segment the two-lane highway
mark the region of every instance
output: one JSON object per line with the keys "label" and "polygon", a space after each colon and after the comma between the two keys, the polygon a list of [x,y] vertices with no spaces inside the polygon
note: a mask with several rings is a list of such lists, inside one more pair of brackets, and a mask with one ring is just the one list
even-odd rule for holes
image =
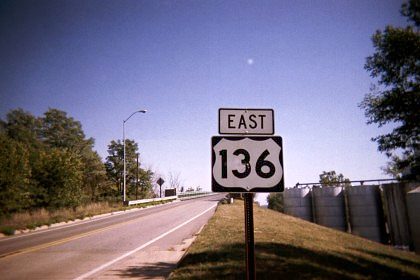
{"label": "two-lane highway", "polygon": [[[116,271],[111,278],[124,275],[133,274],[133,271],[137,271],[139,275],[133,275],[140,277],[147,274],[147,270],[138,267],[134,270],[135,266],[150,261],[150,250],[170,251],[184,240],[194,235],[207,221],[213,214],[218,202],[224,195],[216,195],[203,198],[167,204],[137,211],[95,219],[70,225],[22,235],[14,237],[0,239],[0,279],[67,279],[106,278],[104,272],[111,270]],[[121,264],[131,258],[133,264],[126,270]],[[156,262],[163,263],[158,258]],[[149,259],[142,260],[142,256]]]}

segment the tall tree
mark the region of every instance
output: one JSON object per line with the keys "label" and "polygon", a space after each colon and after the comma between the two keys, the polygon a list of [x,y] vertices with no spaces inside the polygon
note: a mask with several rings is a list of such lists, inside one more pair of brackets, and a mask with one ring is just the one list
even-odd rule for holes
{"label": "tall tree", "polygon": [[[123,145],[120,140],[116,141],[112,140],[108,147],[108,155],[106,159],[105,166],[106,172],[110,180],[114,182],[117,188],[120,193],[122,192],[123,180]],[[126,143],[128,146],[128,141]]]}
{"label": "tall tree", "polygon": [[101,196],[108,196],[110,191],[109,186],[107,179],[105,167],[100,157],[96,151],[85,150],[82,157],[84,166],[83,179],[84,192],[85,192],[90,201],[94,201],[98,200]]}
{"label": "tall tree", "polygon": [[29,208],[32,203],[30,199],[30,180],[31,172],[28,152],[25,146],[17,141],[8,137],[4,133],[0,133],[0,217],[6,214]]}
{"label": "tall tree", "polygon": [[284,204],[283,193],[270,193],[267,197],[268,208],[271,209],[281,212],[285,211],[284,210]]}
{"label": "tall tree", "polygon": [[[10,176],[17,177],[12,181],[9,180],[3,181],[5,189],[0,190],[1,196],[6,196],[10,198],[11,196],[6,194],[9,190],[15,194],[13,197],[17,198],[16,205],[13,209],[9,208],[4,208],[9,212],[13,212],[32,207],[37,207],[43,203],[39,198],[44,197],[37,181],[33,175],[35,166],[39,165],[40,154],[45,148],[44,144],[41,140],[41,131],[42,121],[34,116],[30,113],[19,108],[11,111],[6,115],[6,121],[0,120],[3,135],[3,140],[7,138],[7,145],[2,145],[4,150],[13,149],[3,155],[8,159],[0,161],[8,167],[3,169],[5,176]],[[16,161],[25,162],[27,163],[19,167],[9,162]],[[18,149],[23,149],[25,152],[20,153]],[[18,184],[19,188],[15,188],[14,184]],[[23,192],[26,195],[22,196]]]}
{"label": "tall tree", "polygon": [[169,175],[169,184],[171,188],[173,188],[177,189],[177,192],[180,192],[181,190],[182,181],[180,177],[180,173],[179,172],[177,173],[170,172]]}
{"label": "tall tree", "polygon": [[26,147],[31,148],[39,148],[41,145],[40,136],[42,123],[40,119],[35,117],[30,113],[23,110],[19,108],[20,109],[13,110],[8,113],[6,117],[6,121],[1,121],[4,133],[10,138],[25,145]]}
{"label": "tall tree", "polygon": [[42,119],[42,126],[41,133],[43,138],[42,140],[51,147],[64,148],[75,151],[81,154],[86,147],[91,148],[93,147],[94,141],[92,138],[86,139],[85,135],[83,131],[81,123],[68,116],[66,112],[56,109],[50,109],[44,113],[44,117]]}
{"label": "tall tree", "polygon": [[342,173],[338,174],[333,170],[331,171],[327,171],[329,172],[323,171],[319,176],[320,180],[319,181],[323,187],[327,187],[342,186],[348,186],[350,185],[350,181],[347,177],[346,179]]}
{"label": "tall tree", "polygon": [[53,148],[46,151],[42,151],[41,154],[39,165],[33,169],[34,177],[38,183],[39,189],[37,193],[36,192],[37,199],[43,202],[43,207],[53,208],[68,207],[74,207],[80,204],[83,197],[82,188],[83,170],[83,166],[81,158],[79,155],[72,151],[64,149]]}
{"label": "tall tree", "polygon": [[[3,207],[9,212],[18,211],[27,207],[60,207],[75,206],[87,198],[94,200],[103,193],[108,191],[104,188],[108,187],[104,166],[99,156],[93,149],[93,138],[86,139],[80,123],[67,115],[67,113],[56,109],[49,109],[43,117],[37,118],[21,109],[9,111],[5,121],[0,120],[0,132],[2,141],[7,144],[2,145],[2,164],[7,164],[2,170],[0,197],[8,198],[11,206]],[[10,181],[10,176],[17,177]],[[13,196],[9,194],[13,191]]]}
{"label": "tall tree", "polygon": [[391,160],[386,171],[399,178],[420,180],[420,153],[419,149],[420,137],[420,88],[419,84],[420,74],[420,35],[419,31],[420,21],[420,0],[412,0],[402,6],[401,13],[408,18],[410,24],[404,28],[387,26],[384,31],[378,30],[372,37],[375,53],[366,59],[365,68],[375,80],[376,84],[372,87],[371,92],[366,95],[359,106],[364,109],[368,124],[376,124],[380,127],[390,123],[395,128],[389,133],[371,138],[378,143],[378,150],[385,153]]}
{"label": "tall tree", "polygon": [[[140,168],[139,171],[139,183],[138,187],[139,187],[138,197],[141,198],[150,198],[154,196],[153,188],[153,184],[152,182],[154,173],[149,169],[144,169]],[[135,191],[131,191],[131,193],[135,193]]]}
{"label": "tall tree", "polygon": [[[124,155],[123,148],[123,144],[120,140],[116,141],[112,140],[108,147],[108,156],[106,160],[105,166],[108,177],[113,181],[121,194],[123,191],[123,161]],[[136,159],[137,161],[138,144],[134,140],[126,139],[126,178],[127,196],[134,196],[136,188],[137,168]],[[150,190],[152,186],[151,180],[153,173],[149,170],[144,170],[139,166],[139,184],[142,189],[141,194],[146,195]]]}
{"label": "tall tree", "polygon": [[[82,165],[82,169],[83,191],[90,200],[95,200],[97,195],[99,195],[103,186],[106,185],[106,173],[101,159],[97,153],[93,150],[94,140],[93,138],[86,138],[80,122],[69,116],[68,116],[66,112],[56,109],[49,109],[41,119],[42,126],[41,131],[42,139],[46,145],[52,148],[66,149],[66,150],[76,154],[81,159]],[[107,191],[102,189],[102,191]]]}

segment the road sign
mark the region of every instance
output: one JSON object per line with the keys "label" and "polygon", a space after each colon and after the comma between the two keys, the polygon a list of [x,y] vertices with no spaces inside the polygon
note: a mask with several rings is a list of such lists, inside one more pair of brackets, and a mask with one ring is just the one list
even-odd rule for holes
{"label": "road sign", "polygon": [[274,111],[271,109],[237,109],[219,108],[219,134],[247,134],[251,135],[255,134],[262,135],[274,135]]}
{"label": "road sign", "polygon": [[282,140],[280,136],[261,137],[215,136],[212,139],[212,192],[282,192],[284,188]]}
{"label": "road sign", "polygon": [[160,196],[159,196],[161,199],[162,195],[162,189],[161,188],[163,184],[165,181],[160,177],[157,181],[158,186],[159,184],[160,190]]}
{"label": "road sign", "polygon": [[160,186],[162,186],[165,181],[161,178],[160,177],[157,181],[157,184]]}

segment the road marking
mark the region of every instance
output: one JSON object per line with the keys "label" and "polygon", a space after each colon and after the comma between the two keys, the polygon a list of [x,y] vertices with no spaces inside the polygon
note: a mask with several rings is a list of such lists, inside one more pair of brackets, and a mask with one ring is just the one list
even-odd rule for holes
{"label": "road marking", "polygon": [[139,218],[138,218],[123,222],[112,225],[102,228],[94,230],[77,235],[51,242],[31,247],[7,253],[0,255],[0,259],[19,255],[36,251],[65,243],[79,239],[85,237],[105,231],[110,229],[135,222],[142,217],[141,217]]}
{"label": "road marking", "polygon": [[195,216],[183,223],[160,235],[157,237],[130,251],[110,261],[90,271],[78,277],[73,279],[74,280],[81,280],[91,276],[96,273],[104,269],[125,258],[141,250],[175,231],[191,222],[196,219],[205,214],[217,206],[217,203],[199,214]]}
{"label": "road marking", "polygon": [[[94,222],[100,221],[106,219],[113,218],[122,215],[128,214],[135,213],[139,211],[144,211],[151,208],[155,208],[162,207],[168,205],[167,203],[165,204],[155,205],[151,207],[141,208],[135,208],[128,210],[124,210],[116,212],[107,213],[98,215],[98,216],[105,215],[102,217],[92,217],[87,220],[76,221],[72,223],[60,226],[52,227],[46,228],[48,229],[43,229],[21,234],[15,236],[0,238],[0,243],[8,241],[26,237],[58,230],[64,229],[89,223]],[[4,257],[0,254],[0,258]]]}
{"label": "road marking", "polygon": [[[97,218],[92,218],[88,220],[75,221],[74,223],[63,225],[62,226],[50,227],[46,229],[43,229],[36,231],[25,233],[19,235],[8,237],[7,237],[0,239],[0,242],[3,242],[13,240],[20,238],[36,235],[58,230],[81,225],[92,222],[100,221],[104,219],[115,217],[127,213],[117,213],[115,214],[113,213],[106,216]],[[2,257],[1,255],[0,258]]]}
{"label": "road marking", "polygon": [[[77,235],[62,239],[43,244],[27,248],[19,249],[19,250],[6,253],[0,255],[0,259],[17,256],[20,255],[48,248],[56,245],[60,245],[72,241],[85,237],[98,233],[126,224],[132,223],[143,217],[139,217],[130,220],[112,225],[102,228]],[[70,225],[67,227],[74,226],[84,224],[85,222],[79,224]],[[98,220],[87,220],[86,223],[97,221]],[[117,215],[129,214],[131,212],[125,213],[126,212]],[[114,216],[104,217],[99,219],[109,218]],[[48,230],[38,232],[42,233],[50,230],[46,229]],[[55,228],[51,230],[56,230],[61,228]],[[159,206],[164,206],[168,204],[159,205]],[[23,236],[18,236],[20,237],[29,236],[25,235]],[[4,241],[10,240],[9,238]],[[180,207],[178,205],[174,207]],[[144,208],[145,211],[148,208]],[[37,232],[32,234],[38,234]]]}

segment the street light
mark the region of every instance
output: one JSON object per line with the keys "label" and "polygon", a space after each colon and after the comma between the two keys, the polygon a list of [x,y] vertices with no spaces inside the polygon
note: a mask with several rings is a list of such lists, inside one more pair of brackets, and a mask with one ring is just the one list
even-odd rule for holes
{"label": "street light", "polygon": [[145,113],[148,111],[146,110],[139,110],[134,112],[127,118],[128,119],[123,120],[123,203],[125,203],[126,199],[126,156],[125,139],[125,124],[134,114],[139,113]]}

